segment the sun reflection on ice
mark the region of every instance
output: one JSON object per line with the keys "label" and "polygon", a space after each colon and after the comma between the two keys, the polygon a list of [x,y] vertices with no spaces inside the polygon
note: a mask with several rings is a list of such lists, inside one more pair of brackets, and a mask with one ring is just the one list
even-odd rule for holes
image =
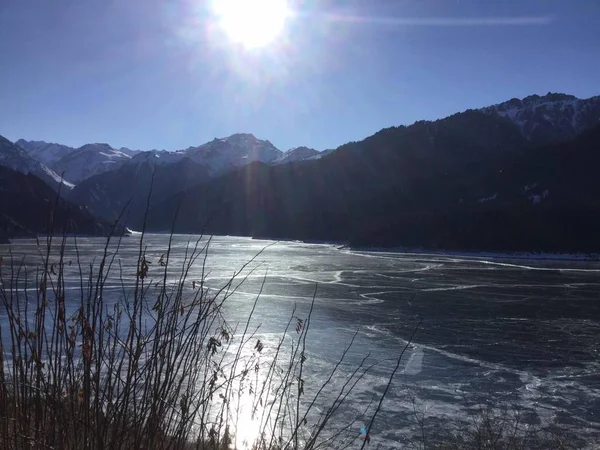
{"label": "sun reflection on ice", "polygon": [[236,422],[234,427],[235,441],[236,448],[240,450],[251,449],[253,444],[260,438],[260,414],[252,414],[254,396],[248,393],[244,393],[239,400],[239,409],[236,413]]}

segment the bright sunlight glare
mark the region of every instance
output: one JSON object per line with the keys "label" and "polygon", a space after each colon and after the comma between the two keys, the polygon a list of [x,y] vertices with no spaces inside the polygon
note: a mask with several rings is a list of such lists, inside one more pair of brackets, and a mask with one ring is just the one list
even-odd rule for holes
{"label": "bright sunlight glare", "polygon": [[287,0],[213,0],[213,11],[217,18],[219,24],[231,41],[238,43],[249,49],[256,49],[264,47],[274,41],[282,32],[289,14]]}

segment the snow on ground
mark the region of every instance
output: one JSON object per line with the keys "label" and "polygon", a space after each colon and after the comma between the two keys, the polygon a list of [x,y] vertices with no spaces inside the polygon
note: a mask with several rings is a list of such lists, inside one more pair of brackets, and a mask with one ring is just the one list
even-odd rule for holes
{"label": "snow on ground", "polygon": [[494,193],[492,196],[488,197],[481,198],[477,201],[480,203],[482,203],[496,200],[497,196],[497,193]]}

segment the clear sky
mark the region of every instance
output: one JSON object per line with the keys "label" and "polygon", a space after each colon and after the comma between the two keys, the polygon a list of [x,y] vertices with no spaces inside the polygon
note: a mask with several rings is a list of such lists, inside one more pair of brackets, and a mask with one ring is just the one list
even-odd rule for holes
{"label": "clear sky", "polygon": [[[384,127],[443,117],[455,112],[538,93],[561,92],[587,97],[600,94],[600,0],[430,0],[289,0],[289,12],[281,31],[269,44],[252,49],[223,30],[223,17],[217,15],[220,0],[0,0],[0,134],[14,141],[20,138],[52,141],[74,146],[97,141],[137,149],[180,149],[239,132],[250,132],[284,150],[301,144],[321,150],[366,137]],[[258,28],[273,26],[265,21]]]}

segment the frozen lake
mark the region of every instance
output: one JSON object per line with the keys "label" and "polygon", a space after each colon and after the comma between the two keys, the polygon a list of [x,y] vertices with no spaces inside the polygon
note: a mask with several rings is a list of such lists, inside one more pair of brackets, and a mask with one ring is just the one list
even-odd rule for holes
{"label": "frozen lake", "polygon": [[[369,352],[372,360],[383,360],[360,387],[348,408],[356,411],[383,391],[394,362],[420,319],[422,323],[394,381],[372,433],[373,443],[382,443],[383,448],[406,441],[415,429],[415,408],[427,418],[467,417],[470,409],[484,405],[518,405],[534,423],[560,422],[571,426],[591,443],[600,435],[600,263],[592,260],[551,260],[469,257],[446,255],[358,252],[328,246],[288,242],[277,243],[233,237],[214,237],[206,267],[206,287],[217,288],[261,250],[268,246],[248,268],[254,269],[225,307],[228,321],[243,323],[262,285],[254,322],[261,325],[257,334],[268,344],[276,341],[296,304],[300,314],[306,314],[317,286],[316,300],[309,335],[307,384],[326,376],[357,329],[358,335],[343,371],[348,372]],[[79,239],[79,249],[84,263],[101,256],[104,241],[96,238]],[[135,236],[123,239],[119,254],[124,266],[136,264],[139,241]],[[168,236],[150,234],[146,239],[150,260],[158,260],[166,250]],[[26,259],[34,264],[35,241],[18,239],[11,246],[14,256],[30,255]],[[173,263],[182,258],[190,236],[174,236]],[[80,285],[74,269],[66,283],[74,293]],[[117,296],[122,288],[116,275],[108,281]],[[190,280],[200,276],[201,264],[195,265]],[[125,281],[133,284],[133,273],[125,273]],[[9,246],[0,246],[6,261]]]}

